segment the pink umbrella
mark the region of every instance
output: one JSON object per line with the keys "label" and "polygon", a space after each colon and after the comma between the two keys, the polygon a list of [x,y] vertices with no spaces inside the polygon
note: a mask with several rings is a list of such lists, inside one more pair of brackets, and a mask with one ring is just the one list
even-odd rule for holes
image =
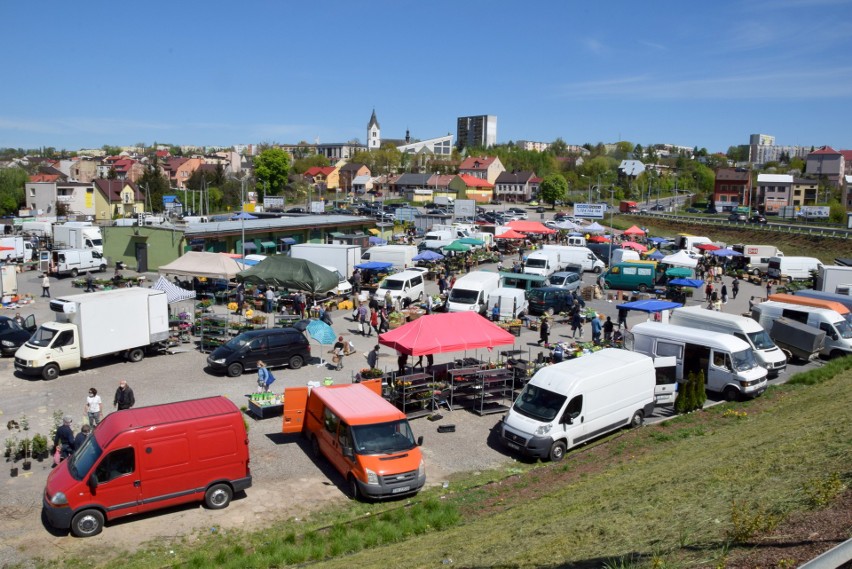
{"label": "pink umbrella", "polygon": [[621,242],[621,248],[630,248],[638,252],[643,253],[647,251],[647,247],[639,243],[631,241]]}

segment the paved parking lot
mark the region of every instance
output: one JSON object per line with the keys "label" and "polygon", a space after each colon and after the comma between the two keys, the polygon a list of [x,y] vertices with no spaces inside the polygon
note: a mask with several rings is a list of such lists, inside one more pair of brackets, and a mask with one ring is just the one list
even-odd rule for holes
{"label": "paved parking lot", "polygon": [[[134,365],[117,358],[100,360],[77,372],[64,374],[52,382],[15,375],[11,358],[0,359],[0,413],[4,422],[27,416],[31,433],[48,434],[54,412],[60,410],[75,417],[75,432],[83,419],[87,390],[94,386],[103,397],[107,410],[112,410],[112,397],[119,380],[125,379],[134,390],[138,406],[223,394],[241,407],[255,387],[255,373],[236,378],[212,375],[204,371],[206,355],[194,350],[192,344],[185,344],[178,354],[149,357]],[[174,525],[229,524],[244,526],[273,518],[282,512],[297,516],[311,502],[343,501],[345,497],[341,478],[326,464],[312,460],[299,437],[280,435],[281,417],[258,421],[249,418],[254,486],[245,497],[221,512],[182,510],[145,518],[131,524],[118,524],[104,532],[115,544],[135,544],[141,535],[174,535]],[[411,422],[416,437],[423,434],[429,484],[440,484],[453,473],[494,468],[514,460],[488,438],[500,415],[479,416],[466,411],[444,412],[441,420],[434,423],[422,417]],[[0,487],[0,517],[0,532],[9,537],[0,549],[0,564],[21,558],[14,548],[23,543],[32,527],[43,536],[49,536],[39,522],[42,489],[50,467],[48,461],[34,463],[33,470],[13,479],[5,471]],[[299,370],[277,369],[275,390],[332,377],[336,383],[348,383],[359,369],[367,366],[363,353],[376,344],[376,339],[359,336],[347,310],[333,312],[334,330],[355,342],[357,353],[346,358],[342,372],[316,366],[316,361]],[[39,323],[52,318],[46,301],[40,298],[40,275],[32,272],[19,274],[19,292],[36,295],[36,304],[19,309],[23,315],[34,313]],[[761,297],[766,293],[761,287],[744,283],[736,300],[731,299],[723,310],[733,313],[745,312],[750,295]],[[534,358],[542,349],[535,344],[539,333],[525,328],[515,347]],[[71,287],[70,279],[53,280],[53,297],[82,291]],[[590,302],[595,309],[616,319],[616,303],[603,299]],[[380,367],[396,368],[396,354],[383,347]],[[550,336],[554,341],[571,335],[569,325],[556,323]],[[475,354],[465,354],[484,360],[495,360],[498,353],[481,350]],[[437,433],[437,425],[453,423],[457,427],[454,433]],[[449,361],[463,354],[437,354],[435,364]],[[312,341],[312,355],[327,355],[328,346],[320,348]],[[645,314],[631,313],[629,325],[646,320]],[[50,543],[61,549],[64,537],[53,536]],[[426,292],[437,293],[437,285],[429,280]],[[593,284],[596,275],[585,274],[584,284]],[[793,369],[772,382],[783,381]],[[590,339],[591,332],[588,326],[583,338]],[[4,310],[11,317],[15,310]],[[480,267],[495,270],[495,265]]]}

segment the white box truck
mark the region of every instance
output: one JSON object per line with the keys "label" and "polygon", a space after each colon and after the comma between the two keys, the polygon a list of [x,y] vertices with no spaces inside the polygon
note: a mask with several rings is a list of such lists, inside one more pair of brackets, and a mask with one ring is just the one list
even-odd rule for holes
{"label": "white box truck", "polygon": [[733,259],[735,267],[741,268],[746,272],[758,276],[767,273],[770,258],[784,256],[783,252],[774,246],[770,245],[736,244],[730,248],[742,255]]}
{"label": "white box truck", "polygon": [[362,255],[361,262],[384,262],[391,263],[395,269],[400,270],[414,266],[413,257],[417,255],[417,247],[413,245],[379,245],[368,248]]}
{"label": "white box truck", "polygon": [[556,251],[560,253],[561,262],[563,266],[572,265],[578,265],[582,267],[585,272],[601,273],[607,266],[598,258],[592,250],[587,247],[581,247],[554,245],[546,245],[542,247],[542,251]]}
{"label": "white box truck", "polygon": [[770,335],[775,321],[780,318],[788,318],[824,331],[826,335],[821,355],[829,357],[838,357],[852,354],[852,328],[840,314],[833,310],[808,306],[791,304],[773,301],[767,301],[754,306],[752,310],[752,317],[759,322]]}
{"label": "white box truck", "polygon": [[676,309],[672,311],[669,317],[670,324],[717,332],[730,334],[748,343],[752,348],[759,364],[766,369],[770,377],[775,377],[787,367],[787,359],[782,350],[777,347],[763,327],[753,319],[745,316],[708,310],[701,306],[691,306]]}
{"label": "white box truck", "polygon": [[154,289],[132,287],[51,299],[50,307],[56,314],[56,321],[43,323],[32,336],[15,354],[15,369],[26,375],[39,375],[47,380],[55,379],[61,371],[78,369],[85,360],[113,354],[122,354],[131,362],[141,361],[149,348],[158,346],[169,338],[168,302],[165,292]]}
{"label": "white box truck", "polygon": [[9,236],[0,238],[0,260],[7,262],[30,262],[33,258],[33,246],[31,240],[20,236]]}
{"label": "white box truck", "polygon": [[502,443],[510,449],[523,455],[555,461],[561,460],[567,450],[625,426],[638,427],[654,411],[656,370],[651,357],[619,349],[607,348],[583,357],[552,365],[539,370],[527,384],[503,419],[499,428]]}
{"label": "white box truck", "polygon": [[796,256],[777,256],[769,258],[768,267],[766,273],[768,277],[777,280],[789,281],[798,280],[806,280],[812,278],[812,272],[817,271],[823,266],[820,260],[812,257]]}
{"label": "white box truck", "polygon": [[292,258],[304,259],[319,265],[335,267],[337,271],[347,279],[352,276],[355,266],[360,262],[361,254],[361,247],[356,245],[334,244],[295,244],[290,247],[290,254]]}
{"label": "white box truck", "polygon": [[849,283],[852,283],[852,266],[828,265],[822,265],[818,270],[816,289],[821,291],[835,293],[839,292],[838,287],[845,289],[849,289]]}
{"label": "white box truck", "polygon": [[103,254],[103,240],[100,228],[94,225],[90,222],[67,222],[60,225],[54,225],[53,230],[53,239],[55,248],[82,249],[93,249]]}
{"label": "white box truck", "polygon": [[523,270],[524,274],[532,274],[547,277],[561,270],[566,263],[561,262],[560,253],[556,251],[540,250],[532,252],[525,258]]}

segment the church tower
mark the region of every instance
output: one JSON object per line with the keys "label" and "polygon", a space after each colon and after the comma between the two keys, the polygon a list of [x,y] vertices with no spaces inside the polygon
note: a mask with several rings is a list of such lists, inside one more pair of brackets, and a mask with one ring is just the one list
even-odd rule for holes
{"label": "church tower", "polygon": [[377,120],[375,110],[374,108],[368,125],[367,142],[367,147],[369,151],[381,149],[381,141],[380,126]]}

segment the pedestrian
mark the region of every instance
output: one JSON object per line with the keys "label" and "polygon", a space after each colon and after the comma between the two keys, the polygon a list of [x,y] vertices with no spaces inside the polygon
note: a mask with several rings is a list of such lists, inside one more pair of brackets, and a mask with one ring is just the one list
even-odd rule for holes
{"label": "pedestrian", "polygon": [[619,308],[618,313],[617,325],[619,330],[623,327],[626,329],[627,328],[627,324],[628,310],[623,308]]}
{"label": "pedestrian", "polygon": [[737,277],[734,277],[733,281],[732,282],[732,298],[736,300],[739,290],[739,281]]}
{"label": "pedestrian", "polygon": [[235,314],[242,315],[243,311],[243,305],[245,301],[244,289],[238,286],[236,293],[236,302],[237,306],[236,309]]}
{"label": "pedestrian", "polygon": [[379,355],[380,345],[377,344],[370,352],[366,354],[367,363],[370,369],[376,369],[378,364],[378,359]]}
{"label": "pedestrian", "polygon": [[87,273],[85,280],[86,286],[84,293],[85,292],[95,292],[94,285],[94,280],[91,272]]}
{"label": "pedestrian", "polygon": [[537,343],[540,346],[543,342],[546,346],[549,342],[550,326],[550,321],[547,316],[543,316],[540,323],[540,327],[539,331],[540,338]]}
{"label": "pedestrian", "polygon": [[75,450],[81,448],[90,434],[91,428],[89,424],[82,424],[80,432],[76,436],[74,440],[74,446]]}
{"label": "pedestrian", "polygon": [[767,279],[766,288],[766,299],[768,302],[769,298],[769,297],[772,293],[772,282],[768,280]]}
{"label": "pedestrian", "polygon": [[433,310],[433,300],[432,296],[427,294],[425,300],[426,314],[432,314]]}
{"label": "pedestrian", "polygon": [[726,284],[723,283],[721,289],[721,300],[723,304],[727,304],[728,298],[728,292]]}
{"label": "pedestrian", "polygon": [[384,303],[385,307],[389,312],[393,310],[393,298],[391,293],[390,290],[387,290],[384,296]]}
{"label": "pedestrian", "polygon": [[368,336],[372,336],[372,331],[375,330],[377,337],[381,333],[379,327],[379,323],[378,310],[375,308],[373,308],[370,313],[370,324],[371,330]]}
{"label": "pedestrian", "polygon": [[275,293],[272,287],[268,287],[265,293],[266,303],[266,312],[270,314],[275,311],[276,297]]}
{"label": "pedestrian", "polygon": [[64,459],[73,454],[75,447],[75,437],[71,425],[73,421],[71,416],[65,415],[63,418],[63,424],[58,427],[53,442],[55,447],[60,449],[60,460]]}
{"label": "pedestrian", "polygon": [[610,316],[607,316],[605,321],[603,325],[603,329],[604,337],[605,342],[611,342],[614,329],[614,324],[612,321]]}
{"label": "pedestrian", "polygon": [[44,273],[42,279],[42,293],[41,297],[51,298],[50,292],[50,288],[51,284],[47,273]]}
{"label": "pedestrian", "polygon": [[499,322],[500,318],[500,305],[495,303],[492,309],[491,317],[493,322]]}
{"label": "pedestrian", "polygon": [[351,283],[353,288],[353,292],[356,294],[360,293],[361,289],[362,279],[362,275],[359,269],[355,269],[351,277]]}
{"label": "pedestrian", "polygon": [[[575,308],[572,312],[571,317],[572,339],[576,337],[582,338],[582,317],[578,308]],[[577,336],[578,331],[579,335]]]}
{"label": "pedestrian", "polygon": [[97,427],[102,418],[102,402],[101,398],[97,393],[97,389],[93,387],[90,388],[87,396],[85,409],[88,419],[88,423],[91,428]]}
{"label": "pedestrian", "polygon": [[442,274],[438,280],[439,294],[442,295],[445,293],[448,285],[446,278]]}
{"label": "pedestrian", "polygon": [[346,353],[346,345],[343,339],[342,335],[338,337],[337,342],[333,346],[332,350],[333,354],[333,362],[337,370],[340,371],[343,366],[343,358]]}
{"label": "pedestrian", "polygon": [[711,297],[711,295],[713,291],[713,287],[712,283],[710,279],[708,279],[708,280],[705,287],[705,301],[709,301]]}
{"label": "pedestrian", "polygon": [[17,313],[13,319],[15,323],[22,327],[24,326],[25,322],[24,318],[21,316],[19,312],[15,312]]}
{"label": "pedestrian", "polygon": [[389,329],[388,316],[388,312],[386,308],[382,307],[379,311],[379,328],[381,333],[387,332]]}
{"label": "pedestrian", "polygon": [[368,336],[367,332],[369,331],[369,313],[367,307],[366,301],[361,301],[358,310],[358,319],[360,330],[362,336]]}
{"label": "pedestrian", "polygon": [[755,303],[755,297],[753,296],[751,296],[749,300],[748,307],[749,305],[749,312],[751,312],[754,307]]}
{"label": "pedestrian", "polygon": [[263,361],[258,361],[257,393],[269,393],[271,385],[276,379]]}
{"label": "pedestrian", "polygon": [[334,326],[330,315],[324,304],[320,303],[319,306],[319,320],[320,320],[330,326]]}
{"label": "pedestrian", "polygon": [[409,355],[401,353],[398,357],[398,368],[397,375],[405,375],[407,370],[407,366],[408,356]]}
{"label": "pedestrian", "polygon": [[708,300],[707,309],[713,310],[715,306],[715,303],[718,297],[718,292],[716,291],[712,291]]}
{"label": "pedestrian", "polygon": [[600,344],[602,325],[597,313],[596,312],[591,321],[592,335],[592,339],[594,344]]}
{"label": "pedestrian", "polygon": [[124,410],[132,408],[135,404],[135,397],[132,388],[127,384],[126,380],[121,380],[114,396],[114,406],[119,410]]}

